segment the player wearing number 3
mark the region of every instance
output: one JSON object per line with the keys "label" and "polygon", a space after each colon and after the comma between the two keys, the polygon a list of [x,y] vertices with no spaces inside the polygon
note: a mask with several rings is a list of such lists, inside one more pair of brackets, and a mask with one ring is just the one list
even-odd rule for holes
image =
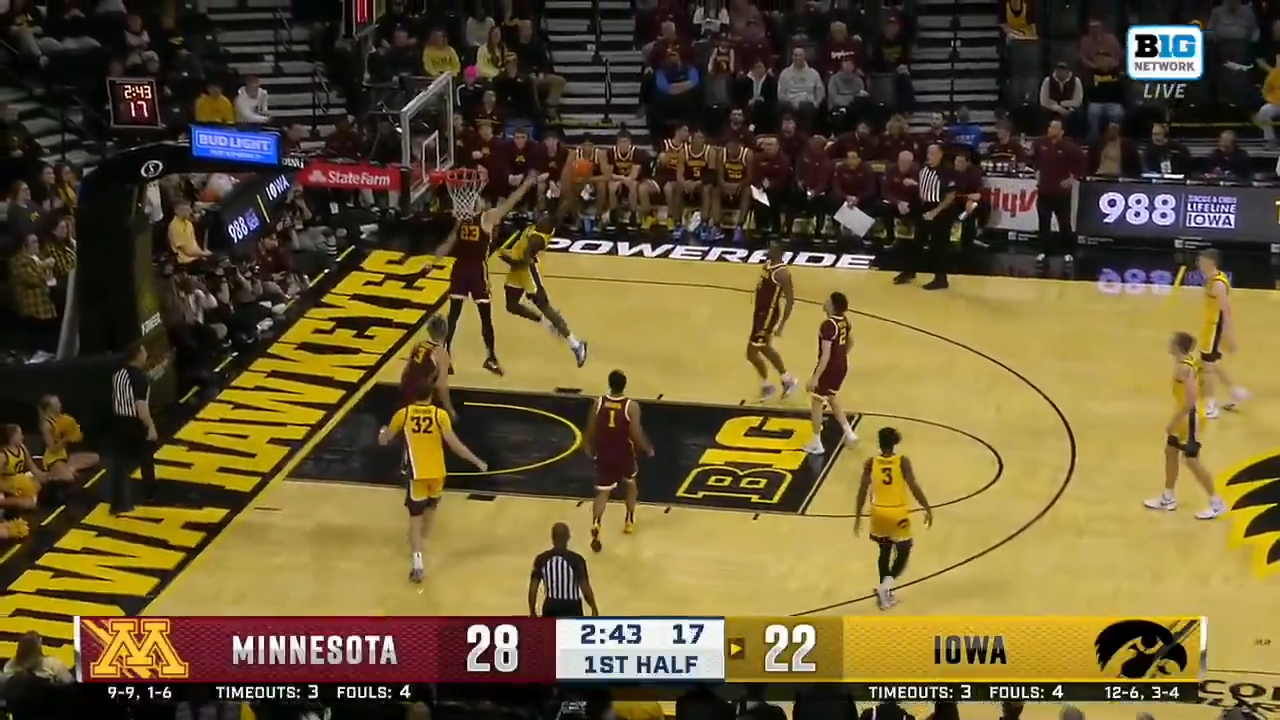
{"label": "player wearing number 3", "polygon": [[609,394],[598,398],[588,419],[583,447],[595,463],[597,477],[592,512],[592,550],[599,553],[602,549],[600,538],[602,518],[613,490],[621,483],[625,489],[626,511],[624,533],[631,534],[634,530],[638,491],[636,483],[636,449],[642,451],[649,457],[654,457],[654,451],[641,426],[641,412],[639,403],[624,396],[627,380],[624,373],[616,369],[608,375]]}
{"label": "player wearing number 3", "polygon": [[404,437],[404,472],[406,476],[406,495],[405,504],[409,514],[409,542],[412,554],[412,566],[410,578],[413,582],[421,582],[424,574],[423,541],[431,526],[445,484],[446,468],[443,448],[446,443],[452,451],[483,472],[488,466],[470,451],[453,432],[450,413],[430,403],[428,390],[418,400],[396,411],[387,426],[382,428],[378,437],[379,445],[386,446],[403,431]]}
{"label": "player wearing number 3", "polygon": [[924,511],[924,523],[927,528],[932,525],[932,509],[915,477],[912,465],[906,456],[895,451],[902,438],[900,433],[890,426],[878,431],[878,442],[880,453],[865,462],[856,500],[854,534],[860,535],[864,504],[870,494],[872,506],[870,512],[870,537],[879,546],[878,567],[880,582],[875,590],[880,610],[887,610],[898,603],[892,592],[894,586],[905,570],[913,545],[907,492],[911,494]]}

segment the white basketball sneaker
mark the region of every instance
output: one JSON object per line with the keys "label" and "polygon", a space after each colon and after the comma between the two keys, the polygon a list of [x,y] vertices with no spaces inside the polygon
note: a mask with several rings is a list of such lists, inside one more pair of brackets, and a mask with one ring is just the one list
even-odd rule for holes
{"label": "white basketball sneaker", "polygon": [[1174,497],[1166,493],[1157,498],[1144,501],[1144,506],[1151,510],[1173,511],[1177,509],[1177,503]]}
{"label": "white basketball sneaker", "polygon": [[1219,497],[1216,496],[1210,499],[1210,503],[1208,508],[1195,514],[1196,519],[1203,520],[1211,520],[1225,514],[1227,509],[1224,501]]}
{"label": "white basketball sneaker", "polygon": [[1236,410],[1239,404],[1247,400],[1250,396],[1249,392],[1243,388],[1237,387],[1231,389],[1231,400],[1222,404],[1222,409],[1230,411]]}
{"label": "white basketball sneaker", "polygon": [[825,449],[822,444],[820,436],[816,435],[802,448],[806,453],[814,455],[821,455],[825,453]]}

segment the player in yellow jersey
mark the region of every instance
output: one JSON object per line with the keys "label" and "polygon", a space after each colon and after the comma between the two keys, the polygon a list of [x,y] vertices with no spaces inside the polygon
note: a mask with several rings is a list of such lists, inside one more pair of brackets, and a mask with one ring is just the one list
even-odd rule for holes
{"label": "player in yellow jersey", "polygon": [[[542,324],[567,341],[574,354],[578,367],[583,367],[587,358],[587,343],[577,339],[560,313],[550,303],[538,266],[539,256],[547,247],[556,227],[555,217],[548,213],[541,213],[532,226],[528,227],[509,249],[504,249],[499,257],[511,267],[505,283],[506,309],[513,315]],[[527,296],[534,307],[529,307],[523,301]]]}
{"label": "player in yellow jersey", "polygon": [[1174,490],[1179,474],[1179,457],[1209,497],[1209,508],[1196,514],[1196,518],[1206,520],[1218,517],[1226,511],[1225,503],[1215,490],[1212,478],[1200,460],[1204,427],[1204,416],[1199,402],[1202,371],[1193,353],[1196,346],[1194,337],[1190,333],[1176,332],[1170,340],[1168,350],[1174,359],[1172,378],[1172,389],[1175,402],[1174,414],[1165,427],[1166,438],[1165,457],[1165,487],[1161,497],[1145,501],[1145,506],[1155,510],[1174,511],[1177,507]]}
{"label": "player in yellow jersey", "polygon": [[933,520],[932,509],[916,479],[909,458],[895,451],[902,438],[901,434],[893,427],[883,427],[878,432],[879,454],[865,461],[856,501],[855,537],[860,534],[864,506],[869,493],[871,497],[870,522],[870,537],[879,546],[878,567],[880,582],[876,589],[878,605],[881,610],[887,610],[898,603],[893,591],[894,586],[905,570],[913,545],[907,492],[909,492],[924,511],[923,525],[930,527]]}
{"label": "player in yellow jersey", "polygon": [[1215,393],[1219,382],[1228,389],[1232,399],[1222,404],[1223,409],[1232,410],[1249,395],[1243,388],[1233,385],[1222,366],[1223,352],[1234,353],[1237,349],[1233,311],[1230,301],[1230,279],[1220,268],[1220,257],[1217,251],[1211,249],[1202,252],[1197,259],[1197,266],[1203,278],[1204,292],[1204,314],[1202,331],[1199,339],[1200,363],[1203,385],[1203,398],[1206,418],[1217,419],[1219,411]]}
{"label": "player in yellow jersey", "polygon": [[378,444],[385,446],[403,432],[404,438],[404,468],[407,480],[405,505],[409,514],[409,539],[412,555],[412,568],[409,578],[414,582],[421,582],[424,574],[423,551],[423,539],[429,531],[443,490],[447,473],[444,452],[445,444],[456,454],[483,472],[487,467],[454,433],[450,414],[443,409],[431,404],[427,389],[420,400],[399,409],[378,435]]}

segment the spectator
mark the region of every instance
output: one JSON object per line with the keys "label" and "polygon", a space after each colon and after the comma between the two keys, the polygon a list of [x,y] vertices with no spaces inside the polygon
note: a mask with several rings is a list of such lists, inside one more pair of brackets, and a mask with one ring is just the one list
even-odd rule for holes
{"label": "spectator", "polygon": [[184,199],[174,204],[174,216],[169,224],[167,232],[170,250],[174,253],[179,263],[185,265],[195,261],[211,257],[212,253],[200,246],[197,240],[192,214],[192,204]]}
{"label": "spectator", "polygon": [[328,157],[351,159],[360,159],[364,157],[366,152],[366,144],[364,138],[354,127],[353,120],[349,115],[336,119],[334,131],[325,140],[324,155]]}
{"label": "spectator", "polygon": [[142,58],[142,53],[151,49],[151,38],[143,24],[142,18],[134,13],[127,17],[123,33],[124,37],[124,57],[123,64],[127,70],[133,70],[141,67],[143,63]]}
{"label": "spectator", "polygon": [[960,720],[957,702],[939,701],[934,704],[934,711],[925,720]]}
{"label": "spectator", "polygon": [[1119,42],[1115,35],[1105,29],[1101,21],[1095,19],[1089,22],[1087,31],[1079,43],[1079,58],[1082,65],[1093,73],[1112,74],[1119,71],[1119,64],[1122,53]]}
{"label": "spectator", "polygon": [[844,66],[845,59],[853,59],[855,70],[860,63],[862,52],[861,40],[856,36],[850,35],[846,23],[837,21],[831,23],[829,37],[820,50],[820,60],[817,64],[819,71],[825,75],[831,75],[841,71]]}
{"label": "spectator", "polygon": [[664,713],[661,705],[655,701],[613,701],[611,707],[615,720],[664,720]]}
{"label": "spectator", "polygon": [[845,686],[838,684],[815,684],[797,692],[792,710],[792,720],[857,720],[858,715],[853,693]]}
{"label": "spectator", "polygon": [[4,665],[4,697],[6,708],[16,720],[29,720],[68,717],[74,695],[62,688],[74,681],[66,665],[54,657],[43,654],[42,638],[35,631],[24,634],[20,639],[13,659]]}
{"label": "spectator", "polygon": [[747,23],[734,49],[735,60],[737,64],[736,71],[743,75],[749,75],[758,62],[768,71],[773,67],[774,63],[773,53],[767,36],[761,23],[753,20]]}
{"label": "spectator", "polygon": [[486,88],[478,82],[478,70],[472,65],[462,73],[463,81],[457,88],[456,106],[459,113],[469,125],[473,125],[477,120],[486,92]]}
{"label": "spectator", "polygon": [[970,109],[962,105],[956,112],[954,120],[946,129],[947,136],[952,144],[964,146],[975,153],[979,148],[984,138],[982,127],[971,121]]}
{"label": "spectator", "polygon": [[14,306],[16,313],[26,326],[32,350],[51,351],[56,347],[59,330],[58,311],[53,301],[51,289],[55,282],[53,275],[55,260],[42,255],[38,238],[35,234],[27,236],[21,248],[9,261],[10,282],[14,295]]}
{"label": "spectator", "polygon": [[549,116],[554,119],[558,114],[558,110],[566,81],[563,76],[556,74],[549,53],[534,33],[532,23],[528,20],[520,20],[517,24],[517,38],[513,46],[522,73],[530,75]]}
{"label": "spectator", "polygon": [[[780,706],[766,702],[766,685],[762,683],[752,683],[747,685],[745,696],[738,702],[737,715],[738,720],[787,720],[787,714]],[[821,218],[826,216],[826,212],[819,212],[817,216]],[[821,160],[826,161],[825,156]]]}
{"label": "spectator", "polygon": [[1261,128],[1266,145],[1268,150],[1275,150],[1277,146],[1275,128],[1275,122],[1280,116],[1280,65],[1271,67],[1268,71],[1262,86],[1262,95],[1264,103],[1257,113],[1256,119]]}
{"label": "spectator", "polygon": [[489,30],[487,42],[476,50],[476,65],[480,77],[485,80],[489,80],[497,76],[505,65],[508,52],[506,45],[502,37],[502,32],[500,28],[494,27]]}
{"label": "spectator", "polygon": [[476,2],[472,13],[466,20],[464,30],[464,44],[470,50],[475,50],[489,42],[490,33],[496,26],[494,19],[488,15],[484,2]]}
{"label": "spectator", "polygon": [[1120,65],[1121,51],[1117,38],[1103,27],[1101,21],[1091,20],[1087,34],[1082,39],[1080,45],[1080,60],[1091,76],[1091,82],[1086,94],[1088,99],[1087,114],[1090,141],[1096,140],[1105,126],[1113,121],[1122,123],[1125,113],[1124,103],[1125,91]]}
{"label": "spectator", "polygon": [[15,237],[22,238],[38,235],[45,216],[44,210],[33,200],[30,188],[26,183],[19,181],[12,184],[8,201],[7,218],[10,230]]}
{"label": "spectator", "polygon": [[675,703],[675,714],[676,720],[733,720],[735,716],[733,707],[725,701],[710,687],[706,685],[699,684],[679,697]]}
{"label": "spectator", "polygon": [[1026,151],[1019,139],[1013,136],[1013,126],[1008,120],[1002,119],[996,124],[996,138],[987,150],[987,158],[992,161],[1009,163],[1015,167],[1023,165],[1026,159]]}
{"label": "spectator", "polygon": [[796,158],[794,193],[789,199],[795,210],[794,219],[802,219],[801,232],[808,232],[816,236],[822,234],[826,220],[832,212],[828,195],[831,188],[835,165],[825,153],[826,140],[818,135],[808,139],[807,147],[801,147],[795,155],[788,155]]}
{"label": "spectator", "polygon": [[1092,175],[1107,177],[1135,177],[1141,173],[1142,163],[1138,150],[1130,140],[1122,136],[1122,126],[1118,123],[1112,122],[1106,128],[1100,140],[1090,145],[1089,158],[1089,166]]}
{"label": "spectator", "polygon": [[461,63],[457,53],[447,42],[443,31],[439,29],[431,30],[422,52],[422,65],[426,76],[434,79],[449,73],[457,74],[461,72]]}
{"label": "spectator", "polygon": [[1151,141],[1143,151],[1143,172],[1171,175],[1186,175],[1192,170],[1192,158],[1187,148],[1178,141],[1170,139],[1168,125],[1161,123],[1152,126]]}
{"label": "spectator", "polygon": [[928,145],[935,144],[946,152],[952,143],[945,115],[936,112],[931,114],[929,127],[920,137],[917,143],[915,154],[919,157],[925,157]]}
{"label": "spectator", "polygon": [[797,47],[792,50],[792,63],[778,75],[778,102],[780,110],[793,113],[798,116],[799,123],[806,129],[810,127],[813,116],[817,108],[825,99],[825,90],[821,77],[818,72],[808,65],[805,48]]}
{"label": "spectator", "polygon": [[1025,706],[1024,702],[1018,701],[1006,701],[1001,704],[1001,711],[1000,720],[1020,720]]}
{"label": "spectator", "polygon": [[56,173],[53,167],[49,165],[42,165],[40,172],[35,181],[31,186],[31,193],[33,201],[43,210],[47,212],[62,209],[63,205],[61,200],[58,196],[56,187],[57,179]]}
{"label": "spectator", "polygon": [[1070,133],[1080,121],[1080,113],[1083,103],[1083,84],[1071,71],[1066,62],[1059,62],[1052,73],[1042,81],[1039,93],[1039,103],[1046,113],[1048,121],[1059,120]]}
{"label": "spectator", "polygon": [[854,57],[847,55],[840,60],[840,69],[831,75],[827,84],[827,105],[829,109],[828,128],[831,134],[846,132],[854,128],[862,110],[861,105],[869,95],[863,77],[857,72]]}
{"label": "spectator", "polygon": [[656,70],[663,67],[670,52],[674,51],[678,53],[682,60],[687,60],[690,52],[679,36],[674,22],[668,21],[662,23],[659,38],[649,45],[645,50],[645,54],[651,69]]}
{"label": "spectator", "polygon": [[1227,130],[1220,134],[1217,148],[1207,157],[1207,174],[1215,176],[1224,176],[1242,179],[1248,179],[1252,177],[1252,165],[1249,155],[1243,149],[1238,146],[1236,135],[1233,131]]}
{"label": "spectator", "polygon": [[706,112],[703,125],[704,130],[714,136],[718,135],[724,123],[728,112],[735,101],[739,86],[733,74],[733,50],[727,37],[717,38],[717,45],[709,56],[703,77],[703,102]]}
{"label": "spectator", "polygon": [[698,95],[697,90],[701,82],[701,78],[697,68],[683,62],[679,52],[673,49],[669,51],[664,65],[655,74],[655,84],[658,95],[656,99],[659,121],[674,121],[687,120],[697,114]]}
{"label": "spectator", "polygon": [[46,36],[43,26],[45,20],[44,13],[32,4],[30,0],[11,0],[9,11],[3,15],[2,21],[8,29],[7,33],[19,52],[24,56],[38,61],[43,67],[48,61],[46,54],[56,52],[62,49],[62,44],[54,38]]}
{"label": "spectator", "polygon": [[913,161],[920,150],[916,141],[909,133],[909,125],[906,115],[896,114],[887,121],[881,151],[880,159],[886,162],[892,162],[900,159],[903,152],[911,153]]}
{"label": "spectator", "polygon": [[202,94],[196,99],[194,109],[194,121],[203,124],[234,124],[236,120],[235,110],[232,103],[223,93],[221,86],[216,82],[209,82],[206,86],[206,92]]}
{"label": "spectator", "polygon": [[79,180],[74,167],[68,164],[61,164],[56,169],[57,179],[55,189],[56,195],[59,199],[63,207],[70,211],[74,212],[78,205],[78,194]]}
{"label": "spectator", "polygon": [[222,339],[226,337],[227,331],[225,326],[218,323],[205,324],[205,312],[217,309],[217,299],[202,286],[196,279],[184,272],[176,272],[172,266],[167,266],[161,270],[165,283],[161,301],[161,312],[166,331],[175,352],[178,372],[188,382],[195,382],[207,358],[214,357]]}
{"label": "spectator", "polygon": [[1027,0],[1014,0],[1002,4],[1002,14],[1000,27],[1005,33],[1006,41],[1010,42],[1021,40],[1033,39],[1037,37],[1037,29],[1036,24],[1030,17],[1031,2]]}
{"label": "spectator", "polygon": [[521,118],[529,122],[538,117],[538,108],[537,95],[531,77],[525,74],[520,73],[518,63],[514,57],[509,57],[502,74],[494,80],[494,90],[498,103],[506,112],[507,118]]}
{"label": "spectator", "polygon": [[477,110],[475,124],[479,125],[487,123],[495,130],[503,125],[505,116],[497,101],[497,93],[492,90],[485,90],[481,97],[481,102]]}
{"label": "spectator", "polygon": [[42,244],[42,256],[52,260],[51,273],[55,284],[50,289],[56,307],[65,307],[69,284],[69,279],[76,266],[76,251],[74,235],[74,219],[67,215],[62,215],[54,225],[50,233]]}
{"label": "spectator", "polygon": [[80,9],[72,7],[67,9],[60,20],[55,25],[53,34],[60,43],[63,49],[73,51],[94,49],[102,46],[92,35],[93,27]]}
{"label": "spectator", "polygon": [[1247,43],[1256,40],[1260,34],[1256,16],[1252,7],[1238,0],[1226,0],[1223,4],[1214,8],[1210,15],[1207,30],[1213,40],[1220,43],[1227,42]]}
{"label": "spectator", "polygon": [[732,34],[740,36],[747,32],[750,25],[754,24],[759,28],[763,28],[764,17],[760,10],[748,0],[733,0],[729,5],[730,25],[730,30]]}
{"label": "spectator", "polygon": [[415,43],[411,40],[408,30],[402,27],[398,27],[393,31],[391,46],[381,50],[381,55],[384,67],[378,68],[391,77],[397,77],[401,75],[412,75],[419,72],[422,60]]}
{"label": "spectator", "polygon": [[1063,706],[1060,712],[1060,720],[1085,720],[1085,717],[1082,711],[1075,707],[1067,705],[1068,706]]}
{"label": "spectator", "polygon": [[877,101],[885,102],[903,111],[910,111],[914,106],[914,89],[909,72],[910,54],[910,44],[903,31],[901,22],[896,15],[891,15],[882,30],[882,38],[875,44],[870,66],[874,72],[895,74],[896,103],[891,103],[886,98],[876,98]]}
{"label": "spectator", "polygon": [[710,38],[727,37],[726,31],[729,29],[730,19],[728,8],[723,6],[717,7],[719,3],[715,0],[710,0],[702,5],[698,5],[693,11],[692,22],[704,38]]}
{"label": "spectator", "polygon": [[254,76],[247,76],[243,87],[238,90],[234,105],[238,122],[250,124],[262,124],[270,121],[267,90],[262,87],[261,80]]}

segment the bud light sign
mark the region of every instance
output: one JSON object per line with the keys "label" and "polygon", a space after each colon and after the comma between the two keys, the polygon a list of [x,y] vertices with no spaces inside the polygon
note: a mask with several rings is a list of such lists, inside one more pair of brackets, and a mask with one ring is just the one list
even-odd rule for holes
{"label": "bud light sign", "polygon": [[1126,47],[1127,73],[1132,80],[1148,82],[1156,81],[1179,82],[1200,80],[1204,73],[1205,65],[1205,52],[1203,31],[1196,25],[1141,25],[1132,27],[1128,30]]}
{"label": "bud light sign", "polygon": [[219,128],[204,126],[193,126],[191,132],[191,149],[193,158],[271,166],[280,166],[280,137],[276,133],[259,131],[243,131],[227,128]]}

